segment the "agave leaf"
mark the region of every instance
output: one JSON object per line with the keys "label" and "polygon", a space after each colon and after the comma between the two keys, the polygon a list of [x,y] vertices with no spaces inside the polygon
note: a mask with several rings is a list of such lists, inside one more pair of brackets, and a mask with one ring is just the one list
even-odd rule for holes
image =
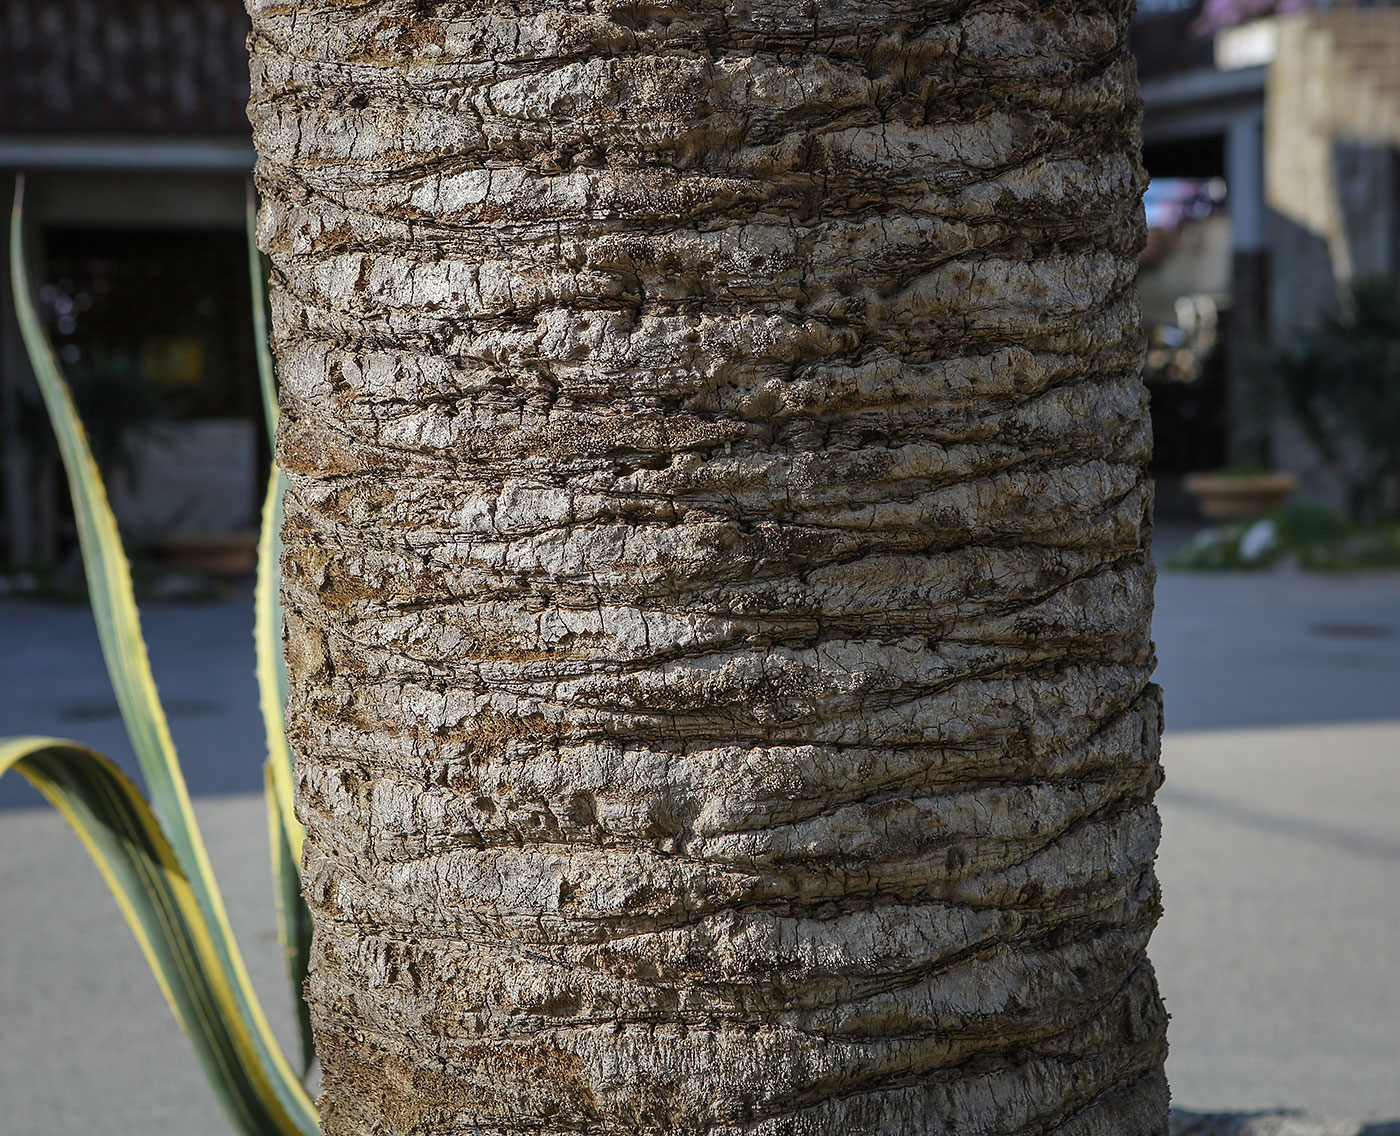
{"label": "agave leaf", "polygon": [[[304,831],[295,815],[291,756],[286,740],[284,708],[288,689],[286,666],[281,634],[283,611],[280,600],[281,556],[281,531],[286,480],[274,462],[270,473],[261,524],[255,604],[255,638],[258,684],[272,775],[270,786],[275,793],[284,828],[291,843],[295,864],[300,862]],[[278,407],[274,365],[268,341],[266,313],[266,296],[262,261],[255,242],[256,212],[250,185],[246,216],[255,341],[264,412],[270,441],[275,441]]]}
{"label": "agave leaf", "polygon": [[252,182],[248,185],[245,217],[253,319],[257,362],[265,421],[269,442],[274,443],[278,411],[277,390],[272,356],[269,347],[269,331],[267,315],[267,302],[263,260],[256,243],[256,207]]}
{"label": "agave leaf", "polygon": [[303,992],[310,956],[311,916],[301,895],[299,866],[305,831],[294,813],[292,760],[285,733],[286,668],[281,634],[282,609],[279,597],[282,503],[286,480],[275,466],[271,472],[260,537],[255,607],[255,636],[257,676],[268,751],[265,780],[274,883],[278,902],[278,928],[298,1022],[302,1076],[309,1072],[314,1056],[309,1014]]}
{"label": "agave leaf", "polygon": [[57,439],[71,494],[91,604],[108,673],[156,814],[160,817],[171,848],[208,923],[213,946],[231,982],[233,994],[284,1107],[305,1132],[317,1131],[318,1117],[309,1095],[290,1067],[267,1022],[239,951],[189,798],[186,785],[152,675],[131,582],[130,569],[108,499],[70,393],[34,306],[25,264],[21,177],[17,179],[11,222],[10,269],[17,322]]}
{"label": "agave leaf", "polygon": [[270,763],[266,767],[265,797],[268,808],[270,846],[276,892],[279,939],[283,948],[285,966],[291,983],[300,1043],[300,1070],[304,1079],[310,1073],[315,1056],[309,1008],[303,990],[309,967],[312,927],[310,912],[301,894],[299,872],[271,783],[272,771]]}
{"label": "agave leaf", "polygon": [[[311,915],[300,893],[300,862],[305,830],[295,815],[292,760],[286,738],[285,711],[288,683],[282,632],[283,611],[280,599],[283,506],[286,479],[274,463],[270,473],[260,532],[255,608],[255,639],[258,683],[268,751],[265,791],[268,797],[269,825],[274,880],[278,902],[278,927],[298,1021],[303,1078],[309,1071],[315,1056],[309,1014],[303,991],[310,958]],[[265,420],[270,443],[275,444],[278,404],[274,364],[269,344],[264,264],[256,244],[256,207],[251,183],[247,196],[246,226],[256,354]]]}
{"label": "agave leaf", "polygon": [[275,465],[270,474],[260,533],[255,603],[255,642],[257,677],[268,751],[270,773],[269,788],[274,793],[281,824],[287,834],[295,860],[299,863],[305,831],[294,813],[292,757],[286,738],[284,709],[287,691],[286,666],[281,633],[283,614],[279,591],[281,546],[280,533],[283,515],[284,477]]}
{"label": "agave leaf", "polygon": [[220,1103],[240,1136],[311,1136],[316,1127],[299,1126],[282,1105],[239,1005],[232,978],[223,962],[195,891],[155,816],[131,781],[108,759],[75,743],[45,737],[0,738],[0,774],[15,767],[56,807],[80,837],[114,895],[145,956],[174,1015],[190,1041]]}

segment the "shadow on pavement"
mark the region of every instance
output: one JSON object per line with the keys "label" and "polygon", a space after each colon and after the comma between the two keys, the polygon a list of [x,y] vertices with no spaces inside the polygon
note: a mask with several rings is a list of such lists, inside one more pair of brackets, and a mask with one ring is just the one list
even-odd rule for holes
{"label": "shadow on pavement", "polygon": [[[198,796],[261,793],[265,744],[254,675],[252,594],[241,595],[234,601],[200,604],[156,604],[143,609],[143,623],[157,683],[191,793]],[[0,601],[0,641],[18,648],[0,654],[0,736],[22,734],[69,738],[103,752],[140,780],[102,658],[91,613],[83,605]],[[47,806],[41,797],[16,773],[0,776],[0,809]]]}
{"label": "shadow on pavement", "polygon": [[[1279,570],[1263,574],[1161,572],[1154,629],[1169,731],[1371,721],[1396,717],[1395,675],[1400,674],[1400,573],[1348,576],[1322,576]],[[251,595],[233,601],[198,605],[157,605],[142,613],[154,668],[193,795],[219,795],[261,791],[264,748],[253,670]],[[105,672],[89,612],[78,606],[5,601],[0,602],[0,641],[20,647],[0,655],[0,734],[47,734],[71,738],[105,752],[130,771],[134,763]],[[16,774],[0,778],[0,808],[35,806],[43,802]]]}
{"label": "shadow on pavement", "polygon": [[1400,842],[1375,839],[1361,832],[1353,831],[1339,825],[1300,816],[1274,813],[1222,797],[1195,790],[1174,787],[1169,781],[1159,792],[1157,798],[1160,804],[1182,807],[1208,813],[1239,826],[1300,838],[1352,854],[1400,861]]}
{"label": "shadow on pavement", "polygon": [[1156,679],[1164,688],[1167,730],[1178,731],[1393,720],[1400,711],[1394,676],[1400,673],[1400,573],[1355,574],[1307,574],[1286,568],[1258,574],[1160,572],[1154,633],[1159,661]]}
{"label": "shadow on pavement", "polygon": [[1170,1136],[1400,1136],[1400,1121],[1373,1123],[1319,1119],[1297,1112],[1219,1113],[1198,1113],[1172,1108]]}

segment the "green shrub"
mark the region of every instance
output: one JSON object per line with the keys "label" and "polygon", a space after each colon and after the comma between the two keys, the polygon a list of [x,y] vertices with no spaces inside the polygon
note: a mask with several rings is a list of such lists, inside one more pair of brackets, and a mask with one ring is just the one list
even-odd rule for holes
{"label": "green shrub", "polygon": [[1169,569],[1192,571],[1249,571],[1265,569],[1288,560],[1309,571],[1344,571],[1400,567],[1400,523],[1392,522],[1361,526],[1335,511],[1316,504],[1297,503],[1285,506],[1263,518],[1254,521],[1208,527],[1197,532],[1185,546],[1165,563]]}
{"label": "green shrub", "polygon": [[1274,356],[1272,382],[1277,397],[1329,466],[1348,487],[1349,510],[1354,521],[1378,521],[1400,509],[1400,280],[1375,277],[1355,281],[1344,297],[1341,313],[1325,319],[1320,325]]}

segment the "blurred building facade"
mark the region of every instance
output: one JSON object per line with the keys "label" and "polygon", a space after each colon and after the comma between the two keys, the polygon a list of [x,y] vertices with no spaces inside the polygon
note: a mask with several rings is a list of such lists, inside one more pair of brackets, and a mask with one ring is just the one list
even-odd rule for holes
{"label": "blurred building facade", "polygon": [[[254,524],[267,449],[258,422],[245,244],[245,184],[254,162],[246,117],[248,20],[238,0],[6,0],[0,7],[0,188],[8,193],[16,172],[26,173],[26,247],[31,277],[51,337],[78,396],[124,528],[138,542],[158,543],[167,533],[242,530]],[[64,486],[13,315],[7,271],[0,287],[0,453],[0,560],[14,564],[46,560],[66,551]]]}
{"label": "blurred building facade", "polygon": [[[119,516],[136,542],[156,543],[170,531],[250,528],[268,449],[258,426],[243,232],[246,180],[254,161],[245,117],[247,20],[239,0],[6,0],[0,7],[0,178],[25,170],[30,270],[49,328],[110,472]],[[1171,504],[1174,474],[1241,461],[1269,461],[1322,479],[1305,445],[1252,400],[1249,378],[1266,344],[1310,323],[1335,301],[1339,282],[1400,268],[1400,14],[1397,5],[1289,0],[1143,0],[1131,34],[1143,84],[1151,237],[1140,282],[1152,331],[1148,361],[1164,499]],[[0,563],[52,558],[63,550],[63,485],[14,322],[7,274],[0,274]]]}
{"label": "blurred building facade", "polygon": [[1155,188],[1176,186],[1177,199],[1210,199],[1220,207],[1161,208],[1140,279],[1151,339],[1147,376],[1153,392],[1160,482],[1166,505],[1173,505],[1174,474],[1229,464],[1269,464],[1299,473],[1312,496],[1335,499],[1338,489],[1298,431],[1271,411],[1260,382],[1269,351],[1337,307],[1340,287],[1359,277],[1400,273],[1400,4],[1294,0],[1142,0],[1132,33],[1144,97],[1144,157]]}

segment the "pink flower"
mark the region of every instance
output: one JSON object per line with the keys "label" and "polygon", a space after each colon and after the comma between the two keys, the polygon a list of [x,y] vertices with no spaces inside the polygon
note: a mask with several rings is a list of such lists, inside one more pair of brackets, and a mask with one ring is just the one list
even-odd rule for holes
{"label": "pink flower", "polygon": [[1273,14],[1284,14],[1303,10],[1311,6],[1310,0],[1206,0],[1202,8],[1201,16],[1192,27],[1198,34],[1209,35],[1258,17]]}

